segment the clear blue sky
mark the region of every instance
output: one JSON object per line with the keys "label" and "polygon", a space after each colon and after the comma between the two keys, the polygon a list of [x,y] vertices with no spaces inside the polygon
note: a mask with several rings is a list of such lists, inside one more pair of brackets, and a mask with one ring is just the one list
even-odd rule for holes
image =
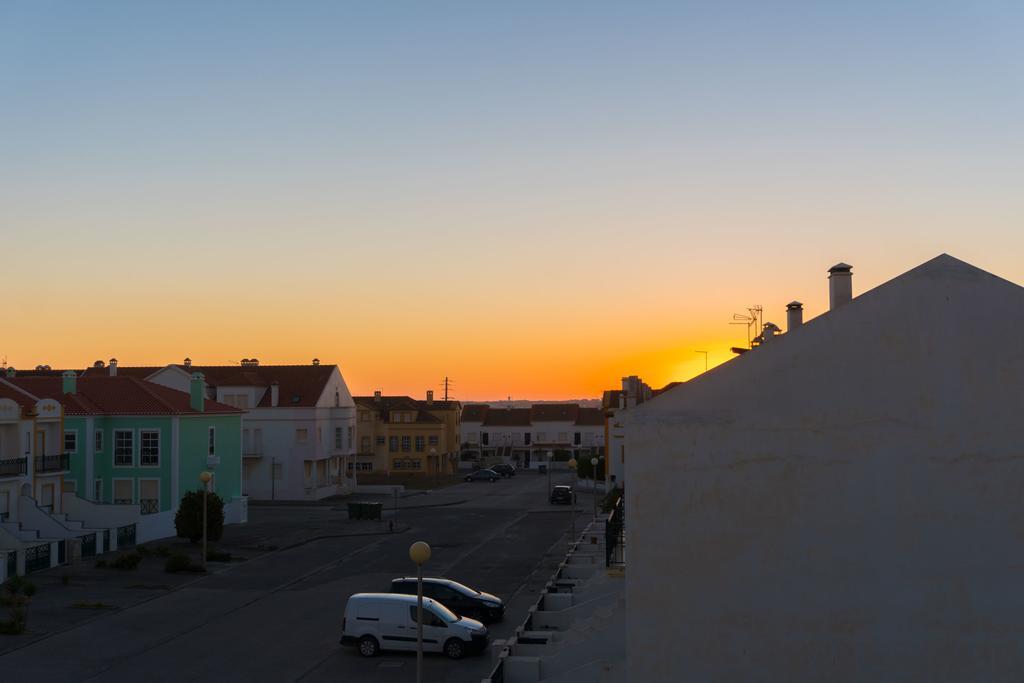
{"label": "clear blue sky", "polygon": [[[0,4],[0,227],[8,253],[46,256],[45,278],[37,258],[6,259],[10,319],[23,334],[0,350],[16,362],[82,362],[115,354],[151,361],[186,355],[210,362],[257,354],[288,361],[313,354],[348,364],[358,389],[413,390],[453,373],[476,395],[586,393],[631,371],[666,380],[703,368],[703,358],[686,356],[694,344],[728,355],[730,312],[752,302],[778,307],[796,296],[821,309],[824,270],[839,259],[853,263],[862,290],[945,250],[1020,282],[1024,165],[1024,3],[478,3],[38,2]],[[47,308],[71,297],[93,304],[47,319]],[[522,367],[494,368],[494,353],[522,355]],[[83,332],[76,345],[58,342],[69,326]],[[578,352],[600,333],[603,351]],[[139,323],[143,310],[160,310],[157,319]]]}

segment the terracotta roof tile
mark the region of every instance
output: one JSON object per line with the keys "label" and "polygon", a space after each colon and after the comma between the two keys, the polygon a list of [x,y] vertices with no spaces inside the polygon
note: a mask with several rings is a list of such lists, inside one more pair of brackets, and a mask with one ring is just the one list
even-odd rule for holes
{"label": "terracotta roof tile", "polygon": [[11,383],[41,398],[50,398],[60,401],[64,406],[66,414],[139,415],[239,414],[243,412],[237,408],[206,399],[203,412],[192,410],[189,394],[148,382],[133,376],[120,374],[115,377],[105,376],[79,377],[75,394],[63,394],[62,378],[43,376],[10,378]]}
{"label": "terracotta roof tile", "polygon": [[417,411],[416,423],[438,424],[445,421],[426,410],[425,402],[418,401],[407,396],[357,396],[353,398],[357,406],[377,412],[383,422],[390,422],[391,411]]}

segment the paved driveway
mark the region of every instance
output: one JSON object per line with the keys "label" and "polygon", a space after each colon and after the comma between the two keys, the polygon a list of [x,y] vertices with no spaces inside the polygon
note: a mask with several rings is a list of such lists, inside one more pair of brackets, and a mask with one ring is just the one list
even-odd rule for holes
{"label": "paved driveway", "polygon": [[[114,612],[0,657],[0,670],[17,672],[21,680],[179,681],[192,679],[230,681],[408,681],[414,678],[415,654],[388,654],[368,660],[337,644],[345,599],[353,592],[387,590],[391,578],[415,571],[406,553],[411,542],[424,539],[435,549],[426,573],[446,576],[497,594],[510,603],[507,619],[491,628],[495,638],[512,633],[563,555],[570,511],[546,505],[546,478],[522,475],[496,483],[459,484],[442,492],[405,499],[399,516],[411,529],[405,533],[320,539],[241,563],[142,604]],[[478,681],[490,670],[490,654],[458,661],[427,655],[425,681]],[[327,525],[344,514],[328,506],[300,511],[253,506],[250,513],[257,523],[280,517],[283,525],[296,516],[306,524],[319,517]]]}

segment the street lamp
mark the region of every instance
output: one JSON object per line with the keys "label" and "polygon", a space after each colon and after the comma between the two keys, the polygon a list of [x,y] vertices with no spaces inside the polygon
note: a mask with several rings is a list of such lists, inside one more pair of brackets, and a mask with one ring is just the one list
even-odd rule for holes
{"label": "street lamp", "polygon": [[422,565],[430,559],[431,551],[430,545],[422,541],[417,541],[410,546],[409,555],[417,567],[417,658],[416,679],[417,683],[422,683],[423,649],[423,634],[422,630],[423,616],[423,594]]}
{"label": "street lamp", "polygon": [[202,567],[204,571],[207,569],[207,496],[209,488],[209,483],[212,478],[212,474],[208,471],[204,471],[199,474],[199,479],[203,485],[203,519],[202,542]]}
{"label": "street lamp", "polygon": [[593,519],[597,519],[597,466],[599,462],[598,457],[592,457],[590,461],[592,475],[593,497]]}
{"label": "street lamp", "polygon": [[570,526],[571,530],[569,542],[569,547],[571,551],[575,536],[575,516],[576,490],[579,480],[577,466],[577,462],[575,458],[571,458],[567,463],[568,468],[575,474],[575,486],[572,490],[571,496],[570,515]]}

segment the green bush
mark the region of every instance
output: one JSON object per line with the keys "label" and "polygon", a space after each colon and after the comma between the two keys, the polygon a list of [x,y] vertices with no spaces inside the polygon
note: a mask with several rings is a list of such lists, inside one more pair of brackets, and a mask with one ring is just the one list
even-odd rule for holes
{"label": "green bush", "polygon": [[0,604],[9,608],[10,619],[0,622],[0,634],[15,635],[24,633],[27,628],[27,616],[29,603],[36,590],[36,585],[20,576],[14,576],[4,583],[0,589]]}
{"label": "green bush", "polygon": [[[187,492],[182,499],[178,510],[175,516],[175,528],[178,537],[187,538],[195,544],[203,537],[203,491],[201,490]],[[207,498],[207,538],[211,541],[217,541],[222,537],[224,521],[223,499],[214,493],[208,493]]]}
{"label": "green bush", "polygon": [[137,552],[122,553],[105,566],[113,569],[126,570],[132,570],[136,569],[144,557]]}

